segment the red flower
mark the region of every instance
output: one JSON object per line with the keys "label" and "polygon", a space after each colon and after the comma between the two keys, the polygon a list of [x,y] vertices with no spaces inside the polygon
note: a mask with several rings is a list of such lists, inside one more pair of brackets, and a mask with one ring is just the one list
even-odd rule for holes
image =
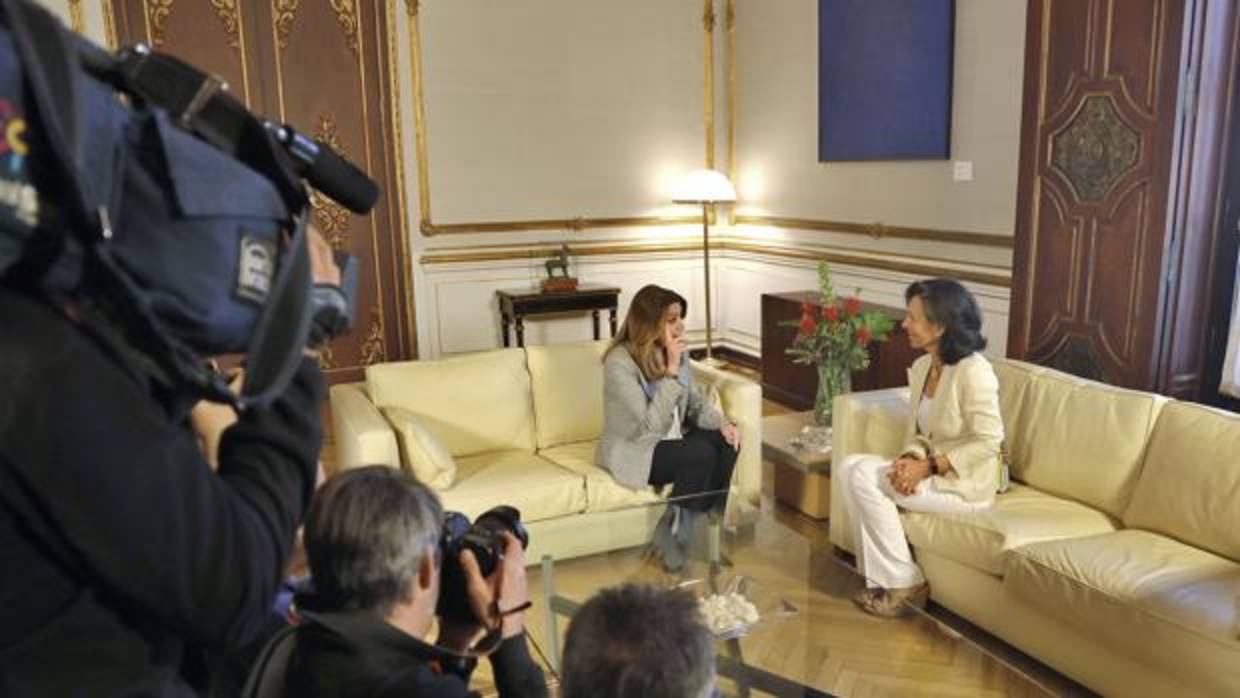
{"label": "red flower", "polygon": [[807,313],[802,316],[800,324],[800,330],[801,334],[806,336],[814,334],[817,326],[816,320],[812,314]]}
{"label": "red flower", "polygon": [[824,306],[822,313],[824,319],[833,323],[838,322],[840,318],[840,314],[838,306],[834,305]]}
{"label": "red flower", "polygon": [[861,310],[861,303],[859,299],[855,297],[849,297],[844,302],[844,308],[847,315],[851,317],[859,314]]}
{"label": "red flower", "polygon": [[812,315],[815,311],[815,306],[811,303],[807,301],[801,303],[801,307],[803,315]]}
{"label": "red flower", "polygon": [[856,335],[857,345],[864,347],[871,341],[871,334],[869,328],[864,325],[857,330]]}

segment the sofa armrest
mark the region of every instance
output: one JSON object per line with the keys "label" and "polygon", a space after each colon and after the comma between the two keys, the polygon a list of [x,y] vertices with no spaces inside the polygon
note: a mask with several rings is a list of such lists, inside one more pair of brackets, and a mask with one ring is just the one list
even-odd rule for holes
{"label": "sofa armrest", "polygon": [[[902,446],[910,408],[909,388],[904,387],[843,394],[835,397],[833,404],[832,437],[832,462],[837,464],[852,454],[874,454],[895,459]],[[834,545],[853,552],[852,525],[850,517],[841,497],[844,483],[832,480],[830,491],[831,496],[829,526],[830,539]]]}
{"label": "sofa armrest", "polygon": [[330,392],[330,399],[336,454],[335,472],[364,465],[384,465],[400,468],[401,462],[395,434],[390,425],[369,398],[362,383],[332,385]]}
{"label": "sofa armrest", "polygon": [[736,424],[740,432],[741,448],[736,461],[728,510],[725,516],[725,524],[732,528],[756,520],[760,505],[762,464],[761,455],[761,441],[762,397],[760,385],[753,381],[697,362],[691,362],[695,381],[703,385],[713,385],[719,393],[725,415]]}

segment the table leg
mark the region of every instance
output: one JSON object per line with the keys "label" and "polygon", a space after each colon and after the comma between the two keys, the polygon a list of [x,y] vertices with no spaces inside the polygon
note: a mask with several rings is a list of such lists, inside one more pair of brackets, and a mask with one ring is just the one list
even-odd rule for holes
{"label": "table leg", "polygon": [[523,315],[515,315],[515,322],[517,342],[517,346],[523,348],[524,346],[524,319]]}
{"label": "table leg", "polygon": [[617,330],[617,309],[613,307],[609,309],[609,317],[610,333],[612,337],[615,337]]}
{"label": "table leg", "polygon": [[505,313],[501,313],[502,337],[503,343],[503,347],[507,348],[510,347],[510,325],[511,319],[509,315]]}
{"label": "table leg", "polygon": [[592,316],[593,332],[593,337],[596,341],[600,339],[600,312],[596,309],[591,312]]}
{"label": "table leg", "polygon": [[554,587],[553,557],[545,554],[541,559],[542,583],[544,598],[544,606],[546,615],[548,660],[551,665],[552,670],[558,674],[560,670],[560,654],[558,646],[558,630],[555,610],[553,601],[555,596]]}

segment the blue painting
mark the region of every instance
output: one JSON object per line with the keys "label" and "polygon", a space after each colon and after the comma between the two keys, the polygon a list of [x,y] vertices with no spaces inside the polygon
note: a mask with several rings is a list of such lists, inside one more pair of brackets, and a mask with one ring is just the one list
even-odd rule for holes
{"label": "blue painting", "polygon": [[819,161],[854,161],[948,159],[950,152],[954,27],[954,0],[819,0]]}

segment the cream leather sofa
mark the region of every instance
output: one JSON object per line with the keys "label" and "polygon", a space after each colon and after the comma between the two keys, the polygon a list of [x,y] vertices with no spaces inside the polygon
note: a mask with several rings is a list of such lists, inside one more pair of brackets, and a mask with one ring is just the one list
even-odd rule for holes
{"label": "cream leather sofa", "polygon": [[[1240,644],[1237,621],[1240,576],[1240,415],[1087,381],[1052,370],[1010,360],[993,360],[1000,384],[1000,401],[1015,482],[990,511],[961,515],[903,514],[905,529],[931,585],[932,599],[1094,690],[1113,696],[1199,695],[1240,696]],[[834,458],[860,452],[897,455],[909,404],[908,388],[843,395],[835,402]],[[852,530],[833,483],[830,536],[836,545],[853,551]]]}
{"label": "cream leather sofa", "polygon": [[[338,469],[374,464],[409,468],[408,448],[403,455],[396,434],[382,409],[401,408],[414,414],[456,463],[456,477],[450,485],[437,490],[445,508],[463,512],[471,518],[500,503],[519,508],[531,534],[527,558],[533,565],[546,553],[561,559],[643,544],[649,540],[662,507],[632,507],[660,498],[653,488],[635,492],[616,483],[608,472],[594,465],[594,450],[603,425],[603,369],[601,361],[606,341],[497,350],[434,360],[389,363],[368,367],[364,382],[336,385],[330,391]],[[733,526],[755,519],[760,496],[761,392],[757,383],[694,362],[693,369],[697,383],[716,387],[725,413],[740,426],[742,438],[725,522]]]}

